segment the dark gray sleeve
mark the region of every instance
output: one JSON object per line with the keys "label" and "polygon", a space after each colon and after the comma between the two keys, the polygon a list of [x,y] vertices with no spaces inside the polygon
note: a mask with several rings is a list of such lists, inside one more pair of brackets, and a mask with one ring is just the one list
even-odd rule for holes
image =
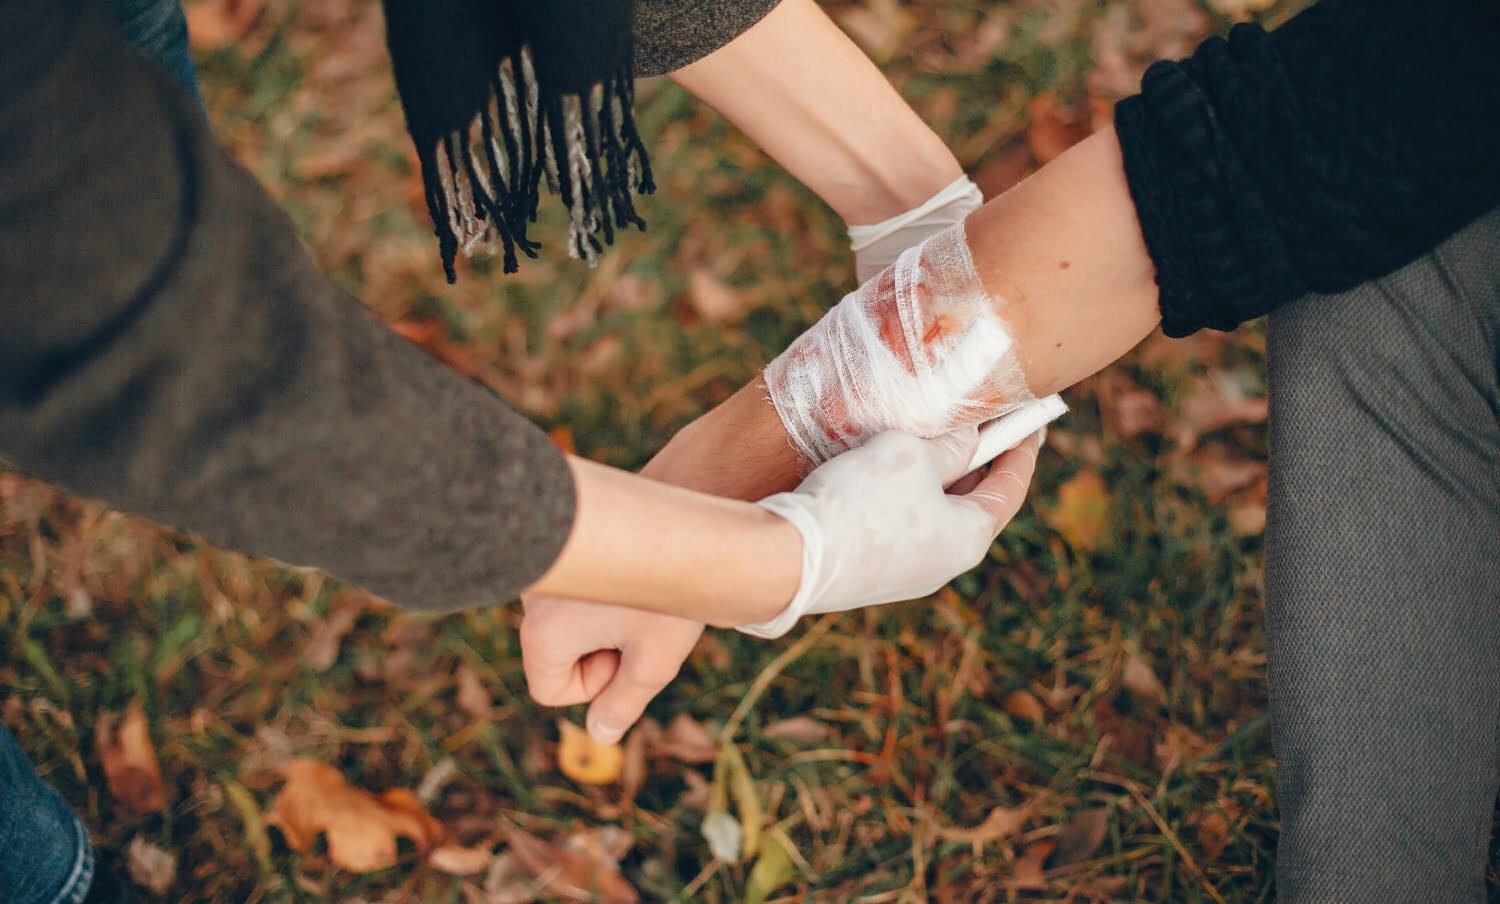
{"label": "dark gray sleeve", "polygon": [[781,0],[636,0],[635,48],[636,74],[643,77],[668,73],[698,60],[728,43],[762,19]]}
{"label": "dark gray sleeve", "polygon": [[290,223],[253,181],[218,150],[183,92],[125,46],[101,4],[87,0],[0,0],[0,455],[45,479],[246,552],[325,569],[402,605],[445,610],[507,600],[548,568],[568,536],[575,506],[566,462],[543,433],[486,390],[455,373],[383,327],[358,304],[329,286],[300,246]]}

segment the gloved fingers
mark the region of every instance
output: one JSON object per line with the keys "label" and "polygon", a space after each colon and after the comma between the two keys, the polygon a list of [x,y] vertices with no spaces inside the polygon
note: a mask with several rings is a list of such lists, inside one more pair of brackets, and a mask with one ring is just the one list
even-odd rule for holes
{"label": "gloved fingers", "polygon": [[969,425],[925,441],[925,447],[930,460],[937,472],[944,487],[950,486],[964,476],[978,446],[978,425]]}
{"label": "gloved fingers", "polygon": [[1020,510],[1034,474],[1040,447],[1040,434],[1035,434],[996,459],[985,476],[972,490],[960,497],[962,501],[978,507],[991,520],[993,527],[992,535],[997,534]]}

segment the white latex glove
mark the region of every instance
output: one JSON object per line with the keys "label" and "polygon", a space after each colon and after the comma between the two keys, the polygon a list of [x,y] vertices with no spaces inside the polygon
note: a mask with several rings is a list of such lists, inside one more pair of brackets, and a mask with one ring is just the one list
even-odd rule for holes
{"label": "white latex glove", "polygon": [[893,263],[901,253],[946,228],[963,221],[983,204],[983,197],[977,186],[966,176],[962,176],[916,208],[876,224],[848,226],[850,245],[855,255],[855,269],[858,282],[863,284]]}
{"label": "white latex glove", "polygon": [[982,561],[996,536],[1021,505],[1037,459],[1038,441],[1032,437],[996,461],[987,475],[965,495],[949,495],[944,489],[964,475],[977,447],[977,429],[972,426],[930,440],[899,432],[886,432],[816,468],[795,491],[770,496],[758,504],[791,522],[803,537],[803,562],[799,589],[787,609],[770,622],[740,627],[740,631],[767,639],[782,636],[805,614],[835,612],[926,596]]}

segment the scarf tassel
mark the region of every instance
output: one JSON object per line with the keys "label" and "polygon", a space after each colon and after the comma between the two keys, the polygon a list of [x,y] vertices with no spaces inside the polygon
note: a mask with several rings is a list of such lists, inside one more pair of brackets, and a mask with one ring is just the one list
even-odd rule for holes
{"label": "scarf tassel", "polygon": [[488,103],[463,129],[452,131],[419,152],[427,205],[432,218],[448,283],[456,281],[455,258],[460,249],[467,255],[504,251],[504,273],[518,270],[518,252],[535,259],[539,245],[527,235],[528,224],[536,222],[541,182],[562,199],[569,212],[569,255],[594,265],[605,244],[612,244],[616,230],[647,225],[634,208],[633,193],[650,194],[656,189],[647,157],[633,114],[634,90],[633,69],[629,62],[587,93],[541,97],[528,48],[504,59],[490,87]]}

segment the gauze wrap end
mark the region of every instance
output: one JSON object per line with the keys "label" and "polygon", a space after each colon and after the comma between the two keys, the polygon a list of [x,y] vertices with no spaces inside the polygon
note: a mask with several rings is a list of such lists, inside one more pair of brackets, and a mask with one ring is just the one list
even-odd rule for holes
{"label": "gauze wrap end", "polygon": [[765,375],[769,395],[795,448],[811,463],[818,464],[861,444],[878,432],[894,429],[929,437],[999,418],[1034,401],[1018,359],[1011,330],[1003,318],[1004,300],[987,293],[974,268],[962,222],[905,251],[896,262],[846,297],[768,366]]}

